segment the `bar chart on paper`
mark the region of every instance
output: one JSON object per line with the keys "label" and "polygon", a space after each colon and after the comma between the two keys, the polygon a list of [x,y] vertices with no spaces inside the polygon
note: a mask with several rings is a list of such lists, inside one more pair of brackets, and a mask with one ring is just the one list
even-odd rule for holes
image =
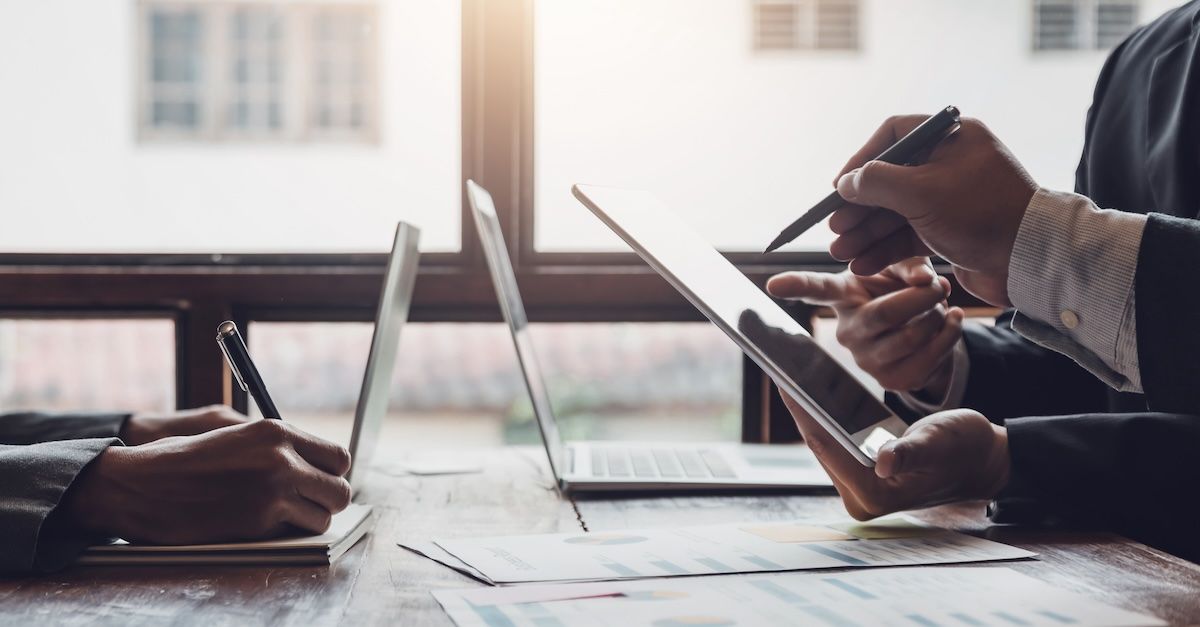
{"label": "bar chart on paper", "polygon": [[825,625],[835,627],[888,625],[931,626],[942,625],[987,626],[1089,625],[1100,627],[1165,624],[1153,617],[1125,611],[1073,593],[1062,591],[1006,568],[905,568],[837,573],[804,573],[546,585],[434,592],[435,597],[459,627],[559,627],[612,625],[658,627],[739,627],[788,624]]}
{"label": "bar chart on paper", "polygon": [[410,547],[435,560],[494,584],[611,580],[852,567],[903,566],[1008,560],[1032,557],[1032,552],[956,532],[914,524],[878,525],[866,532],[854,526],[799,523],[719,525],[614,532],[530,535],[434,541],[434,546]]}

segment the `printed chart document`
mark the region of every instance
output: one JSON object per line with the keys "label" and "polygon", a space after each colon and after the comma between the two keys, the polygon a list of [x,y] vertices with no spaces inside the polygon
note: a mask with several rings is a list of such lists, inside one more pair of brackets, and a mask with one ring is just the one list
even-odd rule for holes
{"label": "printed chart document", "polygon": [[832,573],[799,573],[744,576],[544,585],[433,592],[435,597],[458,627],[569,627],[573,626],[720,627],[801,624],[839,627],[893,625],[923,626],[946,625],[979,626],[1086,625],[1104,627],[1166,624],[1154,617],[1125,611],[1071,592],[1058,590],[1038,580],[1003,567],[945,568],[947,567],[889,569]]}
{"label": "printed chart document", "polygon": [[1032,552],[947,530],[925,526],[903,518],[893,518],[868,524],[754,523],[611,532],[551,534],[444,540],[405,546],[410,549],[484,582],[496,584],[577,581],[594,581],[853,567],[903,566],[1008,560],[1032,557]]}
{"label": "printed chart document", "polygon": [[136,545],[120,540],[110,544],[91,547],[81,557],[78,563],[97,565],[245,564],[281,564],[328,565],[333,563],[362,538],[370,528],[372,507],[368,505],[353,504],[333,517],[329,530],[324,535],[288,537],[256,542],[180,546],[158,545]]}

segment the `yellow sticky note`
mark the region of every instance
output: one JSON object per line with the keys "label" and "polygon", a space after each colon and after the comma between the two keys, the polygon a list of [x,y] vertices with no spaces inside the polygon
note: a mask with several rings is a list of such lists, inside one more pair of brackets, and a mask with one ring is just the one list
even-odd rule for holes
{"label": "yellow sticky note", "polygon": [[830,526],[836,529],[843,531],[859,539],[872,540],[922,537],[942,533],[942,529],[918,524],[903,518],[884,518],[864,523],[852,522],[837,523]]}
{"label": "yellow sticky note", "polygon": [[829,541],[853,540],[853,537],[830,527],[793,524],[772,525],[740,528],[744,531],[779,543],[799,543]]}

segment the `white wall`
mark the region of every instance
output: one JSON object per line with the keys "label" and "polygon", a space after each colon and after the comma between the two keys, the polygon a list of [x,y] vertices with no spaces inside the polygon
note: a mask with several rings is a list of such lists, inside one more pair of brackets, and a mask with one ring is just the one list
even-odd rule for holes
{"label": "white wall", "polygon": [[89,250],[112,251],[387,250],[398,218],[422,225],[424,250],[458,247],[460,154],[460,16],[458,3],[441,0],[380,1],[383,126],[380,145],[267,143],[138,143],[135,138],[135,3],[130,0],[39,0],[0,3],[0,73],[6,89],[0,109],[0,208],[6,220],[0,231],[0,251]]}
{"label": "white wall", "polygon": [[[1033,53],[1031,44],[1032,0],[863,0],[861,52],[753,52],[751,0],[543,0],[537,4],[537,152],[538,244],[544,248],[622,248],[568,193],[575,181],[652,188],[689,217],[714,243],[731,248],[760,249],[785,225],[830,190],[832,177],[889,113],[932,112],[953,103],[967,115],[984,119],[1045,186],[1070,189],[1082,146],[1083,124],[1104,52]],[[823,228],[812,231],[800,245],[821,249],[830,235]],[[1172,3],[1146,0],[1141,16],[1150,19]]]}

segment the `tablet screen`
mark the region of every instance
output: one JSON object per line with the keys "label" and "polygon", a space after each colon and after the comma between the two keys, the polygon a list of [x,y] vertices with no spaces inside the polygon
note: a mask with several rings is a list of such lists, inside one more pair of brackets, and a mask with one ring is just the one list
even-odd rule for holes
{"label": "tablet screen", "polygon": [[806,330],[769,296],[652,195],[645,192],[589,186],[575,186],[576,196],[733,340],[786,391],[801,403],[863,463],[870,463],[881,444],[902,434],[907,425],[816,343]]}

